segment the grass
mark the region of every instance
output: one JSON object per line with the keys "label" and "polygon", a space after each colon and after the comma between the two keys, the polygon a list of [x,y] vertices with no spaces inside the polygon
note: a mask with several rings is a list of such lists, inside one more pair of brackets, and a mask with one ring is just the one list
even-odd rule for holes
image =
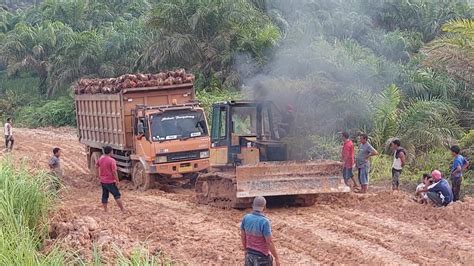
{"label": "grass", "polygon": [[48,217],[48,213],[53,206],[56,193],[52,188],[52,177],[42,172],[33,173],[21,165],[17,167],[13,167],[13,162],[8,159],[1,159],[0,165],[0,265],[58,265],[75,261],[73,257],[57,249],[53,249],[53,251],[46,255],[38,252],[42,245],[43,241],[47,235]]}
{"label": "grass", "polygon": [[[94,250],[94,258],[92,262],[86,262],[75,253],[54,248],[47,254],[40,252],[44,241],[47,237],[48,231],[48,215],[54,206],[57,195],[54,185],[53,177],[44,172],[32,171],[22,162],[15,162],[10,158],[1,158],[0,163],[0,265],[63,265],[67,264],[80,265],[99,265],[111,263],[101,257],[100,253]],[[138,248],[127,257],[121,250],[116,249],[116,259],[115,264],[122,265],[170,265],[175,264],[162,254],[151,254],[144,248]]]}

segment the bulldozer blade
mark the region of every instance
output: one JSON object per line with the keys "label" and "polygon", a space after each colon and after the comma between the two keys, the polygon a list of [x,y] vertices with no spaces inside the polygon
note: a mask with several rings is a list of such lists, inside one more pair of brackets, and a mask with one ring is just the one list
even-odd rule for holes
{"label": "bulldozer blade", "polygon": [[318,161],[311,161],[303,162],[299,161],[271,162],[262,162],[252,165],[238,166],[236,169],[236,176],[237,198],[242,198],[260,196],[304,195],[307,194],[332,193],[337,193],[350,192],[350,188],[344,184],[341,174],[342,164],[335,161],[329,161],[322,160]]}

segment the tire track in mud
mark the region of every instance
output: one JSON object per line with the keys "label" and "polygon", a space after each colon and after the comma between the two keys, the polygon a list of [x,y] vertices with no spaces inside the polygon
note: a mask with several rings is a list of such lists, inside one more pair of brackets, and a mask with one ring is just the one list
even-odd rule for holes
{"label": "tire track in mud", "polygon": [[[404,259],[401,255],[391,251],[382,245],[370,241],[370,238],[358,237],[350,234],[346,234],[343,230],[338,230],[333,221],[322,219],[321,215],[317,220],[307,215],[302,215],[297,218],[299,222],[295,223],[293,218],[289,216],[282,217],[280,214],[275,223],[276,227],[281,222],[285,223],[285,227],[281,228],[284,234],[291,236],[291,241],[298,240],[300,245],[308,246],[306,250],[314,254],[316,259],[325,258],[324,263],[357,263],[366,264],[370,263],[385,264],[396,262],[403,264],[411,264],[414,262]],[[340,256],[334,256],[335,253]]]}
{"label": "tire track in mud", "polygon": [[[413,205],[407,196],[391,196],[384,191],[361,200],[353,195],[337,197],[329,202],[318,202],[314,207],[300,208],[269,208],[266,214],[272,222],[275,241],[283,265],[336,264],[454,264],[459,263],[470,264],[474,259],[474,238],[472,220],[474,216],[474,202],[466,203],[462,209],[451,208],[451,216],[442,220],[442,226],[432,227],[439,217],[433,210]],[[121,236],[119,244],[145,242],[152,252],[161,251],[179,264],[200,264],[227,265],[242,264],[244,254],[240,248],[239,225],[241,218],[247,212],[234,210],[223,210],[195,203],[193,192],[177,188],[173,194],[155,190],[140,192],[122,189],[124,204],[132,213],[124,216],[119,213],[115,204],[111,201],[109,214],[103,213],[100,202],[100,188],[97,181],[88,175],[84,148],[69,131],[17,130],[18,140],[13,156],[26,156],[34,166],[47,169],[47,161],[51,155],[51,149],[56,146],[63,149],[62,161],[65,172],[65,187],[58,209],[78,217],[94,217],[99,225],[99,231]],[[448,230],[452,227],[459,228],[458,221],[468,225],[462,231]],[[419,211],[427,210],[435,214],[420,216]]]}

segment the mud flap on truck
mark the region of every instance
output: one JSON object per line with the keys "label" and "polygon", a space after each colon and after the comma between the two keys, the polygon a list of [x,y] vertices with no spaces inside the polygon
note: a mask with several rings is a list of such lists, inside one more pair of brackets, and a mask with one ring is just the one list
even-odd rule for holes
{"label": "mud flap on truck", "polygon": [[321,161],[294,162],[290,161],[284,162],[261,162],[254,165],[238,166],[236,169],[237,198],[243,198],[259,196],[269,196],[300,195],[326,193],[340,193],[349,192],[350,188],[345,185],[341,175],[342,163],[331,161],[319,160]]}

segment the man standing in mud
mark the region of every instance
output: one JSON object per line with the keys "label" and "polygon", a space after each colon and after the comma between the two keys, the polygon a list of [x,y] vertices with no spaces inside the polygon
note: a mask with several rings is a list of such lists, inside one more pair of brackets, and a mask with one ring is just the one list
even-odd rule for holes
{"label": "man standing in mud", "polygon": [[343,178],[346,185],[350,187],[352,191],[356,188],[357,184],[352,170],[353,168],[355,159],[354,158],[354,146],[353,141],[349,139],[349,135],[348,132],[341,132],[341,136],[343,140],[343,145],[341,155],[341,159],[344,165],[343,168]]}
{"label": "man standing in mud", "polygon": [[63,173],[60,161],[61,149],[57,147],[53,149],[53,155],[50,159],[48,163],[49,167],[50,167],[51,173],[55,178],[55,185],[57,191],[60,187],[60,185],[63,175]]}
{"label": "man standing in mud", "polygon": [[13,131],[12,124],[12,120],[11,118],[7,118],[7,121],[4,126],[5,141],[6,151],[12,151],[14,142]]}
{"label": "man standing in mud", "polygon": [[395,191],[399,189],[399,181],[402,170],[405,164],[406,157],[406,153],[404,149],[401,147],[401,143],[400,140],[396,139],[391,142],[391,148],[394,153],[394,157],[392,167],[392,190]]}
{"label": "man standing in mud", "polygon": [[245,265],[248,266],[273,265],[272,254],[277,266],[280,265],[279,258],[274,245],[272,238],[270,221],[268,219],[263,213],[266,206],[266,201],[264,197],[258,196],[253,200],[253,212],[245,215],[241,223],[241,239],[243,248],[246,252],[245,259]]}
{"label": "man standing in mud", "polygon": [[460,147],[456,145],[455,145],[450,148],[451,152],[452,155],[454,159],[451,168],[451,173],[450,177],[452,184],[453,202],[458,201],[460,198],[460,194],[462,179],[463,171],[464,171],[468,168],[469,164],[469,163],[460,153]]}
{"label": "man standing in mud", "polygon": [[370,157],[378,155],[378,153],[368,142],[368,134],[360,134],[360,145],[358,154],[356,158],[356,165],[358,169],[358,175],[359,181],[361,185],[361,192],[366,193],[368,189],[369,177],[370,166],[369,159]]}
{"label": "man standing in mud", "polygon": [[102,204],[105,212],[107,212],[107,207],[108,203],[109,193],[112,194],[117,204],[122,212],[124,212],[124,208],[121,199],[121,195],[118,188],[119,180],[117,172],[117,168],[116,161],[111,157],[113,149],[109,145],[103,148],[104,153],[101,157],[97,162],[96,165],[99,175],[102,188]]}

